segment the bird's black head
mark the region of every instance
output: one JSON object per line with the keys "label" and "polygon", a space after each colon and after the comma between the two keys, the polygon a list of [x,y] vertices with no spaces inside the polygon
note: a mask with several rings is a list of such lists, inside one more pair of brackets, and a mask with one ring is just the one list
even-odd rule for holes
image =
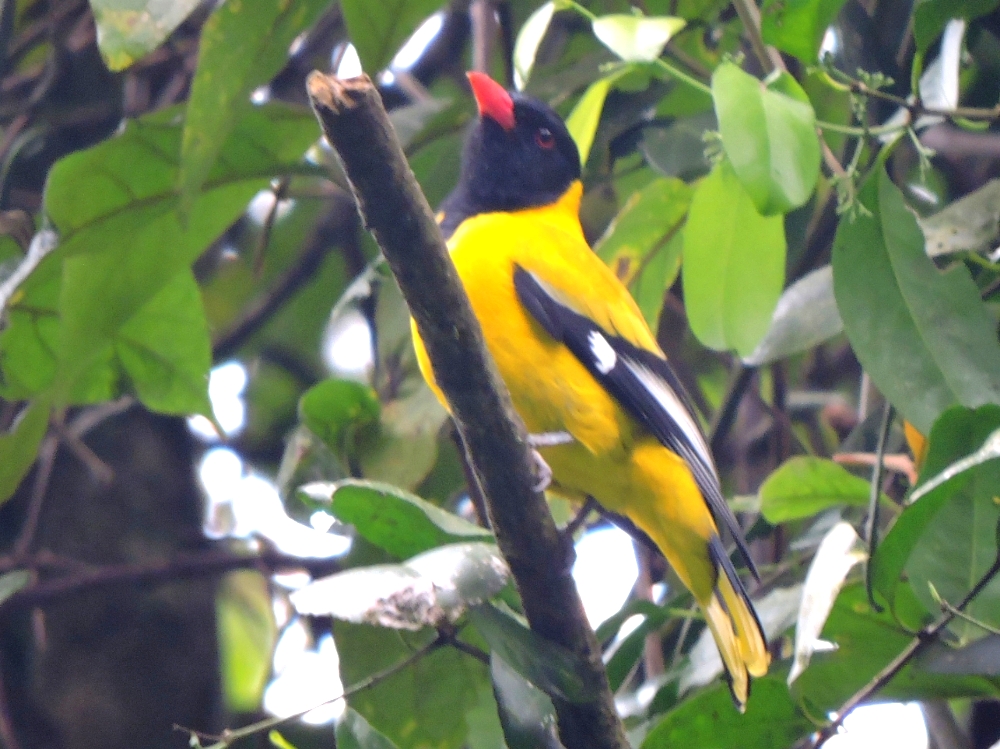
{"label": "bird's black head", "polygon": [[481,114],[465,145],[459,185],[442,207],[446,215],[442,227],[448,234],[464,218],[484,212],[509,211],[547,205],[557,201],[581,174],[579,153],[563,121],[550,107],[536,99],[518,93],[510,94],[485,74],[468,73],[469,79]]}

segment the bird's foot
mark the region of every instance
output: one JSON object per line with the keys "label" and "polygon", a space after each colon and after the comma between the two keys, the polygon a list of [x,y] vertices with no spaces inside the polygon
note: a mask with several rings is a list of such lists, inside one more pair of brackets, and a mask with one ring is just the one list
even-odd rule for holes
{"label": "bird's foot", "polygon": [[552,477],[552,469],[536,449],[532,448],[530,452],[534,463],[536,482],[533,486],[534,492],[543,492],[551,485]]}
{"label": "bird's foot", "polygon": [[549,447],[573,443],[574,438],[570,433],[563,431],[547,432],[528,435],[528,444],[535,448]]}
{"label": "bird's foot", "polygon": [[528,439],[534,464],[537,481],[533,488],[537,492],[543,492],[551,485],[552,477],[552,471],[550,467],[538,451],[539,448],[568,444],[575,440],[569,432],[547,432],[536,434],[529,434]]}

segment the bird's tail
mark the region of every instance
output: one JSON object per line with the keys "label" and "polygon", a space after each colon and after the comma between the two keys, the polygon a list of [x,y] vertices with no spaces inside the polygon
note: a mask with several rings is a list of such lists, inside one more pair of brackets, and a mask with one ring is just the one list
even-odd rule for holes
{"label": "bird's tail", "polygon": [[701,603],[709,627],[713,635],[729,677],[730,689],[734,700],[741,713],[745,708],[750,688],[750,677],[759,677],[766,674],[769,663],[769,655],[763,630],[747,594],[719,537],[715,534],[709,542],[709,553],[717,572],[716,582],[710,598]]}

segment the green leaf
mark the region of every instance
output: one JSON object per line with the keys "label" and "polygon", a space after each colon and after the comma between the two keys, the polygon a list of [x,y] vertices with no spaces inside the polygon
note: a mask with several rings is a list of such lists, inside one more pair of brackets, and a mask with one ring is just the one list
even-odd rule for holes
{"label": "green leaf", "polygon": [[274,617],[268,580],[259,573],[252,571],[231,572],[224,578],[216,597],[216,610],[221,668],[222,686],[227,708],[234,712],[246,713],[259,709],[264,689],[270,677],[273,651],[277,640],[278,630]]}
{"label": "green leaf", "polygon": [[172,0],[168,3],[155,0],[91,0],[91,6],[97,31],[97,39],[102,57],[110,70],[117,72],[125,69],[160,45],[187,16],[201,4],[196,0]]}
{"label": "green leaf", "polygon": [[191,270],[186,269],[176,276],[120,328],[115,338],[115,350],[141,401],[151,410],[169,414],[202,414],[212,418],[212,408],[208,395],[208,380],[212,359],[211,343],[198,285]]}
{"label": "green leaf", "polygon": [[512,615],[492,605],[480,605],[469,610],[470,620],[495,654],[501,658],[518,674],[550,696],[576,703],[590,702],[596,692],[596,687],[587,683],[588,676],[583,664],[576,655],[556,644],[544,639],[522,624]]}
{"label": "green leaf", "polygon": [[[873,561],[872,579],[874,587],[894,609],[900,585],[909,589],[902,577],[913,551],[944,506],[960,495],[975,497],[988,489],[987,479],[993,472],[990,464],[983,464],[955,475],[929,492],[917,502],[906,507],[880,545]],[[920,476],[937,476],[958,458],[975,451],[1000,424],[1000,407],[989,405],[973,410],[957,407],[948,410],[939,418],[930,431],[928,450]]]}
{"label": "green leaf", "polygon": [[821,42],[827,29],[837,16],[846,0],[768,0],[762,9],[761,30],[765,42],[797,58],[807,65],[817,64]]}
{"label": "green leaf", "polygon": [[46,261],[63,261],[60,313],[58,398],[65,402],[74,384],[111,343],[115,333],[180,272],[191,265],[207,246],[241,214],[250,198],[276,174],[300,168],[301,156],[315,137],[315,121],[305,110],[270,104],[247,113],[233,133],[209,177],[209,188],[198,196],[185,222],[178,213],[177,173],[181,134],[177,108],[157,113],[128,124],[121,135],[58,161],[50,172],[45,195],[45,209],[63,237],[60,247]]}
{"label": "green leaf", "polygon": [[718,66],[712,76],[712,93],[724,149],[733,169],[762,215],[783,214],[804,204],[812,195],[818,179],[821,154],[813,110],[806,95],[790,75],[785,72],[767,82],[767,86],[732,63],[727,62]]}
{"label": "green leaf", "polygon": [[604,103],[616,76],[607,76],[594,81],[583,94],[566,120],[566,125],[577,146],[582,164],[586,163],[595,137]]}
{"label": "green leaf", "polygon": [[717,749],[721,747],[789,747],[798,739],[816,728],[797,708],[782,678],[771,676],[754,680],[745,715],[741,715],[734,707],[727,686],[721,685],[704,690],[685,700],[672,710],[651,730],[642,744],[642,749],[672,749],[681,745],[687,749]]}
{"label": "green leaf", "polygon": [[987,676],[996,677],[1000,676],[1000,636],[993,634],[958,648],[938,642],[931,645],[922,661],[926,669],[931,673]]}
{"label": "green leaf", "polygon": [[[437,648],[405,668],[348,698],[348,704],[366,718],[371,726],[401,747],[436,747],[442,749],[458,749],[464,745],[468,733],[466,715],[478,702],[478,686],[487,680],[486,666],[452,648]],[[365,625],[350,624],[336,620],[333,624],[334,639],[340,659],[341,679],[348,688],[411,657],[414,651],[426,645],[435,634],[430,631],[412,634]]]}
{"label": "green leaf", "polygon": [[[888,600],[893,601],[901,564],[912,590],[928,612],[936,614],[940,610],[939,599],[956,605],[993,563],[997,555],[996,532],[1000,511],[996,498],[1000,495],[1000,463],[988,460],[959,473],[928,492],[924,498],[907,508],[889,534],[893,538],[889,550],[876,556],[875,581],[881,591],[889,590]],[[973,411],[949,410],[933,427],[922,476],[938,476],[958,459],[974,452],[1000,427],[1000,407],[987,406]],[[991,623],[1000,622],[1000,583],[993,581],[965,610],[972,617]],[[956,620],[949,628],[963,643],[985,635],[982,630],[969,622]]]}
{"label": "green leaf", "polygon": [[469,728],[466,749],[518,749],[516,747],[504,745],[504,730],[500,720],[499,714],[501,710],[495,698],[493,685],[488,682],[479,685],[477,692],[478,699],[475,708],[466,712],[466,718]]}
{"label": "green leaf", "polygon": [[275,729],[268,732],[268,739],[276,749],[297,749],[297,747],[285,738],[280,732]]}
{"label": "green leaf", "polygon": [[372,727],[360,713],[348,707],[337,723],[335,735],[335,744],[338,749],[396,749],[396,744],[386,736]]}
{"label": "green leaf", "polygon": [[1000,238],[1000,179],[993,179],[975,191],[950,204],[935,214],[917,220],[925,236],[927,254],[933,257],[962,251],[985,252],[992,251]]}
{"label": "green leaf", "polygon": [[778,301],[767,333],[750,355],[744,357],[744,363],[751,366],[762,366],[808,350],[842,332],[844,327],[834,297],[832,266],[826,265],[809,273],[795,282],[784,291]]}
{"label": "green leaf", "polygon": [[196,196],[207,180],[228,139],[246,112],[251,110],[250,94],[255,88],[268,82],[287,63],[289,47],[297,35],[309,28],[328,5],[327,0],[256,0],[252,4],[226,2],[218,6],[202,28],[197,67],[192,83],[186,111],[181,149],[181,163],[177,178],[181,196],[180,207],[188,218]]}
{"label": "green leaf", "polygon": [[11,431],[5,434],[0,434],[0,505],[12,496],[34,462],[49,423],[50,403],[47,398],[41,397],[29,403],[17,419]]}
{"label": "green leaf", "polygon": [[548,29],[551,20],[556,10],[556,3],[551,1],[543,4],[531,14],[518,33],[513,52],[514,79],[515,87],[519,90],[523,90],[527,83],[533,67],[538,48]]}
{"label": "green leaf", "polygon": [[299,416],[303,423],[338,455],[343,454],[348,446],[344,443],[350,431],[376,421],[379,417],[380,407],[377,395],[369,386],[349,380],[327,379],[306,391],[299,401]]}
{"label": "green leaf", "polygon": [[761,512],[770,524],[775,524],[810,517],[828,508],[843,505],[864,506],[868,504],[870,491],[869,482],[855,476],[833,461],[820,458],[798,456],[790,459],[772,473],[760,488]]}
{"label": "green leaf", "polygon": [[51,262],[42,264],[27,280],[7,309],[6,325],[0,335],[0,394],[7,400],[28,399],[42,392],[52,383],[56,373],[59,332],[58,304],[61,282],[57,266]]}
{"label": "green leaf", "polygon": [[27,570],[14,570],[0,575],[0,605],[17,592],[25,588],[32,581],[32,573]]}
{"label": "green leaf", "polygon": [[673,283],[680,269],[680,254],[682,243],[674,240],[679,238],[679,231],[690,205],[692,189],[680,179],[658,178],[630,196],[595,247],[595,251],[630,289],[651,328],[655,330],[659,313],[666,291]]}
{"label": "green leaf", "polygon": [[537,749],[541,747],[554,747],[559,745],[555,729],[557,719],[551,699],[542,691],[528,681],[494,651],[490,658],[491,674],[496,702],[507,749]]}
{"label": "green leaf", "polygon": [[990,434],[979,448],[972,453],[955,461],[935,476],[920,485],[908,498],[911,503],[916,502],[922,497],[959,474],[969,470],[987,461],[1000,458],[1000,428]]}
{"label": "green leaf", "polygon": [[331,499],[330,511],[341,521],[352,524],[363,537],[398,558],[407,559],[422,552],[448,544],[471,540],[490,540],[492,533],[436,506],[410,493],[388,484],[357,480],[348,480],[335,484]]}
{"label": "green leaf", "polygon": [[315,616],[329,616],[359,624],[375,624],[387,628],[417,630],[456,621],[468,607],[482,603],[503,589],[509,579],[509,572],[495,545],[483,543],[457,543],[433,549],[398,565],[373,565],[351,569],[315,581],[291,595],[291,601],[300,613]]}
{"label": "green leaf", "polygon": [[[961,492],[947,501],[917,541],[906,564],[905,571],[915,594],[929,613],[940,612],[940,600],[957,605],[992,565],[997,557],[996,530],[1000,516],[1000,509],[994,500],[1000,493],[1000,467],[991,463],[975,476],[970,490]],[[1000,581],[994,580],[966,608],[964,612],[975,619],[994,625],[1000,622]],[[962,645],[983,636],[987,633],[972,622],[957,619],[949,625],[949,629]]]}
{"label": "green leaf", "polygon": [[442,4],[439,0],[384,0],[374,3],[369,0],[341,0],[341,7],[348,34],[357,51],[364,70],[373,75],[387,67],[401,46],[417,28],[423,20],[439,9]]}
{"label": "green leaf", "polygon": [[705,139],[706,133],[717,129],[714,113],[710,109],[712,100],[706,95],[709,111],[703,111],[693,115],[676,119],[665,127],[650,127],[644,128],[639,148],[649,165],[659,173],[669,177],[676,177],[689,181],[693,181],[709,172],[712,166],[705,154],[706,146]]}
{"label": "green leaf", "polygon": [[[836,651],[814,653],[810,665],[795,682],[792,690],[795,697],[812,716],[839,708],[847,698],[863,686],[911,643],[912,636],[889,612],[875,613],[868,604],[864,584],[858,583],[845,586],[838,597],[823,630],[822,639],[837,644]],[[917,658],[906,667],[878,693],[881,699],[903,701],[997,695],[997,682],[983,677],[945,674],[929,672],[925,667],[922,658]],[[902,603],[902,609],[917,605],[912,599],[912,592],[907,591],[910,601]]]}
{"label": "green leaf", "polygon": [[592,22],[593,32],[600,41],[625,62],[651,62],[658,59],[670,38],[685,26],[686,22],[683,18],[673,17],[645,17],[627,14],[614,14],[597,17]]}
{"label": "green leaf", "polygon": [[923,236],[901,193],[883,171],[863,188],[859,199],[872,215],[840,220],[833,251],[834,289],[845,330],[859,360],[876,385],[918,430],[926,434],[937,417],[949,406],[957,404],[974,407],[987,403],[1000,403],[1000,347],[995,336],[995,321],[979,298],[979,291],[962,263],[940,272],[924,251]]}
{"label": "green leaf", "polygon": [[1000,5],[999,0],[920,0],[916,3],[913,13],[913,30],[917,51],[922,54],[930,47],[942,32],[948,21],[954,18],[963,18],[967,20],[973,20],[991,12]]}
{"label": "green leaf", "polygon": [[614,644],[613,649],[607,653],[606,670],[612,691],[617,692],[633,672],[636,666],[644,656],[646,641],[650,634],[658,632],[667,620],[676,615],[671,609],[656,605],[648,601],[635,602],[649,605],[636,609],[641,612],[642,622]]}
{"label": "green leaf", "polygon": [[448,417],[447,413],[424,382],[414,367],[406,377],[415,388],[410,394],[383,404],[379,429],[367,430],[358,441],[358,458],[365,477],[411,489],[420,484],[432,469],[438,457],[438,437],[441,426]]}
{"label": "green leaf", "polygon": [[703,344],[714,349],[734,349],[743,356],[751,353],[767,331],[784,282],[786,248],[783,222],[780,216],[762,217],[727,162],[722,162],[696,186],[683,236],[683,280],[686,306],[692,330]]}

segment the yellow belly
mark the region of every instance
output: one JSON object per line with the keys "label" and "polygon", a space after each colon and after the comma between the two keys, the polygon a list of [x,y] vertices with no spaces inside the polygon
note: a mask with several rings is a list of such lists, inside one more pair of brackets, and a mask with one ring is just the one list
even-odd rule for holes
{"label": "yellow belly", "polygon": [[[586,290],[586,298],[574,299],[575,306],[605,329],[615,330],[645,347],[656,346],[629,294],[585,242],[574,210],[580,197],[578,185],[561,202],[546,208],[480,215],[462,223],[449,242],[451,256],[484,333],[485,341],[512,396],[514,404],[530,433],[567,431],[591,453],[625,458],[636,426],[565,346],[553,340],[523,307],[517,297],[513,282],[515,265],[526,269],[573,298],[573,289]],[[414,338],[420,369],[439,397],[422,342],[414,330]],[[624,313],[615,317],[611,311],[617,298]]]}
{"label": "yellow belly", "polygon": [[[628,516],[662,547],[681,578],[702,597],[710,593],[713,572],[708,564],[692,566],[690,559],[704,559],[704,541],[715,527],[687,466],[630,418],[565,346],[551,338],[520,304],[513,283],[515,265],[528,270],[560,292],[582,314],[640,347],[660,352],[630,294],[587,245],[575,215],[580,193],[577,187],[555,206],[512,213],[487,214],[464,221],[449,242],[450,253],[484,333],[485,341],[512,396],[514,405],[530,433],[569,432],[574,443],[539,450],[551,467],[555,486],[570,497],[592,496],[609,510]],[[421,371],[443,404],[447,405],[434,380],[424,346],[414,329],[414,340]]]}

